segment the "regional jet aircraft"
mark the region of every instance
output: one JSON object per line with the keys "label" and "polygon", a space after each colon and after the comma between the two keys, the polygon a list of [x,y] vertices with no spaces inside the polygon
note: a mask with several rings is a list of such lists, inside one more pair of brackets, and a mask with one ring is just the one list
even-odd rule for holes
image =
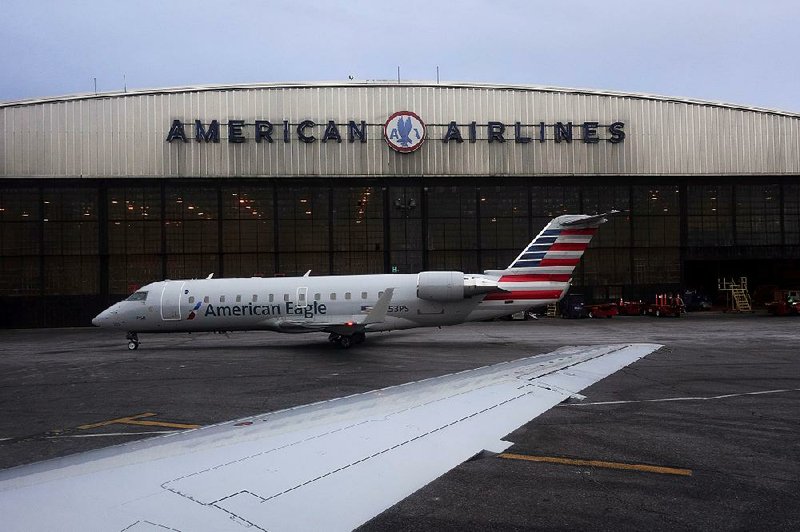
{"label": "regional jet aircraft", "polygon": [[505,316],[536,306],[543,306],[560,300],[568,290],[573,272],[598,227],[613,212],[599,215],[562,215],[552,220],[505,270],[487,270],[482,274],[467,274],[457,271],[430,271],[417,274],[385,274],[346,276],[310,276],[283,278],[252,278],[167,280],[151,283],[99,314],[92,322],[96,326],[126,330],[129,350],[139,347],[138,333],[213,331],[266,330],[288,333],[327,332],[330,340],[345,348],[364,341],[366,332],[450,325]]}

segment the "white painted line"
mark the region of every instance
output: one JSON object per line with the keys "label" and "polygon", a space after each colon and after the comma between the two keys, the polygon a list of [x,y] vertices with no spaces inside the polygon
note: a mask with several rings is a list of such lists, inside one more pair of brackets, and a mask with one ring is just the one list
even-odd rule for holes
{"label": "white painted line", "polygon": [[165,431],[155,431],[133,432],[101,433],[103,434],[73,434],[49,436],[44,439],[76,438],[89,438],[102,437],[125,436],[134,436],[148,434],[171,434],[184,431],[178,430],[169,430]]}
{"label": "white painted line", "polygon": [[625,404],[651,402],[695,401],[713,400],[754,395],[774,394],[800,391],[800,387],[793,389],[785,389],[747,392],[734,394],[729,394],[707,397],[682,397],[638,400],[615,401],[580,403],[574,403],[558,404],[559,407],[576,407],[595,405],[606,405]]}

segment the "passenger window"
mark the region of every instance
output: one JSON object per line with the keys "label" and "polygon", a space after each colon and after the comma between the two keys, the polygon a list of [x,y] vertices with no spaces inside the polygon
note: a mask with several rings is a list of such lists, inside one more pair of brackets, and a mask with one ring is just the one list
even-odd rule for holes
{"label": "passenger window", "polygon": [[269,294],[269,298],[268,299],[271,304],[274,300],[274,296],[273,294]]}
{"label": "passenger window", "polygon": [[345,294],[345,298],[346,300],[350,300],[351,298],[351,294],[350,292],[346,292]]}
{"label": "passenger window", "polygon": [[335,301],[336,299],[336,293],[331,293],[330,295],[330,299],[331,301]]}
{"label": "passenger window", "polygon": [[321,294],[319,293],[315,293],[314,296],[314,300],[316,301],[320,301],[321,297]]}
{"label": "passenger window", "polygon": [[237,303],[241,302],[242,297],[241,295],[237,295],[236,297],[236,301]]}
{"label": "passenger window", "polygon": [[204,303],[208,304],[209,302],[209,296],[205,296],[204,299]]}
{"label": "passenger window", "polygon": [[288,294],[284,294],[284,301],[289,301],[289,294],[287,293]]}
{"label": "passenger window", "polygon": [[383,296],[384,292],[383,291],[379,291],[378,293],[378,297],[379,299]]}
{"label": "passenger window", "polygon": [[252,302],[257,302],[258,298],[258,297],[255,293],[252,297]]}
{"label": "passenger window", "polygon": [[195,298],[194,296],[190,296],[188,299],[188,303],[191,304],[195,302]]}
{"label": "passenger window", "polygon": [[219,299],[220,303],[224,303],[225,301],[225,295],[221,295]]}
{"label": "passenger window", "polygon": [[366,292],[362,292],[361,294],[361,298],[365,300],[366,298],[367,300],[368,294],[367,292]]}

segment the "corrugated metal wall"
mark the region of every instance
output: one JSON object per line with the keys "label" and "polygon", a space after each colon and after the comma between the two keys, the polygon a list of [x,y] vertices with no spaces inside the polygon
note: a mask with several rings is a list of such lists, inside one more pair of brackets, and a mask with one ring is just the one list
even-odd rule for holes
{"label": "corrugated metal wall", "polygon": [[[321,85],[263,86],[171,90],[0,105],[0,177],[82,177],[371,176],[472,176],[715,174],[800,174],[800,115],[640,95],[514,87],[402,84]],[[428,124],[428,140],[417,152],[402,155],[389,149],[382,137],[384,121],[395,111],[412,110]],[[546,142],[514,143],[514,122],[530,125],[571,121],[576,125],[573,143],[554,143],[551,128]],[[295,125],[306,118],[321,124],[311,131],[319,140],[329,119],[338,122],[344,142],[302,143],[292,129],[291,143],[283,143],[281,125],[285,118]],[[578,125],[585,121],[624,122],[625,142],[583,143]],[[220,120],[220,144],[194,142],[194,120]],[[275,123],[274,143],[255,143],[253,123],[260,118]],[[348,143],[346,123],[351,120],[368,122],[368,143]],[[245,119],[245,144],[227,142],[227,119]],[[506,124],[506,143],[487,143],[486,122],[499,121]],[[185,122],[189,142],[164,140],[174,119]],[[451,119],[459,123],[465,143],[441,142]],[[466,123],[478,122],[478,142],[468,143]],[[535,138],[536,128],[528,127],[524,134]],[[600,139],[610,136],[601,128]]]}

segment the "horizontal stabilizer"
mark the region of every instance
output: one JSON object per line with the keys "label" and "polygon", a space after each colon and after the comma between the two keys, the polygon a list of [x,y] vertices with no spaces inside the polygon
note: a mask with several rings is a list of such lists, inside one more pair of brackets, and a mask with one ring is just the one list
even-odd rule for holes
{"label": "horizontal stabilizer", "polygon": [[599,214],[591,216],[587,216],[572,220],[561,221],[560,225],[571,228],[580,227],[595,227],[608,221],[608,217],[621,212],[617,210],[612,210],[607,213]]}

